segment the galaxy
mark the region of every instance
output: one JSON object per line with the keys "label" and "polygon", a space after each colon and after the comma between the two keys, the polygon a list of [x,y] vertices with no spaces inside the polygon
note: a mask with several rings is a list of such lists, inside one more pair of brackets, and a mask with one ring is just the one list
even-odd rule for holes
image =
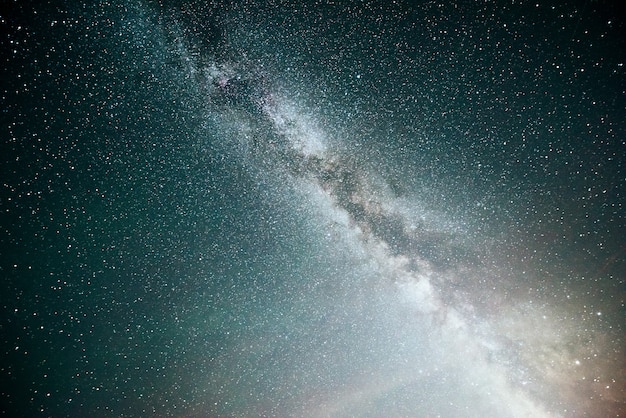
{"label": "galaxy", "polygon": [[8,2],[0,13],[2,74],[0,233],[1,309],[0,415],[6,416],[55,417],[617,417],[626,415],[626,25],[622,8],[612,2],[424,1],[108,1],[88,2]]}

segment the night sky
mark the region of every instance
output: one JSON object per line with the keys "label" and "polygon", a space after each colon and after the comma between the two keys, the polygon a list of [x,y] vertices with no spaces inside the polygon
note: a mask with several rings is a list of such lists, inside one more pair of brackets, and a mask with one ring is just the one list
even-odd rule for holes
{"label": "night sky", "polygon": [[533,2],[285,1],[103,1],[90,2],[5,1],[0,12],[0,275],[0,415],[31,417],[613,417],[626,416],[626,14],[616,1]]}

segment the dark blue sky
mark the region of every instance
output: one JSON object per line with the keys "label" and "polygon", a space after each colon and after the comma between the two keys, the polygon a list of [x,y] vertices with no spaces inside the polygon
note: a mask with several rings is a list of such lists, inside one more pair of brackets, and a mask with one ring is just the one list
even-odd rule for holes
{"label": "dark blue sky", "polygon": [[0,14],[1,161],[0,222],[1,323],[0,410],[6,416],[210,416],[429,416],[572,416],[615,415],[624,408],[623,331],[626,266],[626,40],[623,10],[609,1],[560,4],[501,2],[347,2],[143,2],[112,1],[92,5],[10,3]]}

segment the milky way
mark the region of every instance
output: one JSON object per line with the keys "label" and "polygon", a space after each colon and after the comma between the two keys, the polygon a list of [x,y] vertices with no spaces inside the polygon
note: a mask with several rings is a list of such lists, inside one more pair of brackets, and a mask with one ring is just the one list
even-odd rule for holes
{"label": "milky way", "polygon": [[584,3],[579,6],[368,3],[353,6],[243,3],[113,3],[63,8],[15,6],[2,17],[4,73],[2,228],[3,316],[2,411],[8,415],[45,416],[573,417],[619,416],[624,410],[625,153],[625,116],[624,24],[608,6]]}

